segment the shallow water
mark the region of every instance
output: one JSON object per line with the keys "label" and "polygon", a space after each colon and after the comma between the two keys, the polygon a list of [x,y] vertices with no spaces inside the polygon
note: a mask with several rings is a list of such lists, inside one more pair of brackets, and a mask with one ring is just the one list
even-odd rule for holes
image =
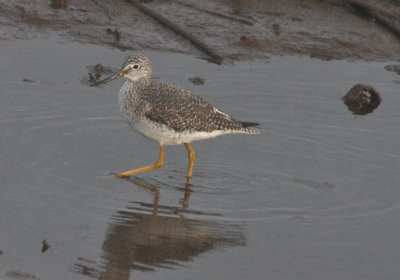
{"label": "shallow water", "polygon": [[[191,190],[185,189],[186,150],[181,146],[169,146],[166,150],[166,165],[163,169],[126,180],[111,178],[108,173],[142,166],[153,162],[158,157],[158,145],[132,131],[119,113],[116,94],[123,81],[117,81],[100,88],[90,88],[81,81],[87,78],[87,66],[98,63],[118,68],[128,53],[96,46],[57,42],[57,39],[27,41],[1,42],[1,59],[0,162],[0,278],[12,279],[199,279],[397,279],[400,272],[397,262],[400,256],[399,153],[400,119],[398,86],[399,76],[384,69],[385,63],[330,61],[330,62],[294,57],[275,57],[268,60],[217,66],[190,56],[165,53],[145,52],[152,60],[155,76],[195,91],[221,109],[240,119],[261,122],[261,134],[256,136],[234,135],[193,143],[197,154]],[[369,83],[381,92],[382,104],[371,114],[355,117],[339,99],[356,83]],[[187,79],[195,76],[205,78],[205,84],[197,87]],[[42,254],[42,242],[45,238],[51,247]]]}

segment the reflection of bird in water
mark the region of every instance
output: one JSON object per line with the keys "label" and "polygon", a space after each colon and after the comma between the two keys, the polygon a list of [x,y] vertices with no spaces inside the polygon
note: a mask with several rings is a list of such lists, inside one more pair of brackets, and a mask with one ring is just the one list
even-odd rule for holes
{"label": "reflection of bird in water", "polygon": [[130,180],[137,187],[150,191],[154,196],[153,203],[148,204],[139,202],[132,202],[132,205],[123,211],[118,211],[108,229],[102,247],[104,254],[103,258],[105,262],[103,272],[99,273],[99,279],[106,280],[120,280],[129,279],[131,270],[151,271],[158,267],[173,269],[181,262],[187,261],[200,254],[222,246],[245,246],[245,238],[242,231],[242,225],[210,220],[212,216],[221,216],[217,214],[191,210],[187,209],[190,190],[186,187],[183,204],[187,206],[179,207],[159,205],[159,188],[155,185],[142,180]]}
{"label": "reflection of bird in water", "polygon": [[188,152],[189,162],[187,172],[188,183],[192,175],[195,154],[190,144],[192,141],[210,138],[225,134],[237,133],[258,134],[257,130],[251,127],[258,125],[258,123],[238,121],[211,105],[203,99],[188,91],[169,84],[160,83],[152,81],[152,69],[149,61],[144,55],[134,55],[127,58],[119,72],[107,78],[91,85],[99,85],[124,76],[127,80],[119,91],[118,99],[121,111],[132,127],[151,139],[158,141],[160,145],[160,152],[158,161],[153,165],[115,174],[120,177],[125,177],[163,167],[164,161],[164,145],[184,144]]}

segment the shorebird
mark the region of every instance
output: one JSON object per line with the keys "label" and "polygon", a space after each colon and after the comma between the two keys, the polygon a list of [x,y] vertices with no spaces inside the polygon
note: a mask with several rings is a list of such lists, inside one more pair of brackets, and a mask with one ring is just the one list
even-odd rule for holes
{"label": "shorebird", "polygon": [[114,174],[118,177],[128,177],[132,175],[157,169],[164,166],[164,149],[166,145],[184,144],[187,150],[189,159],[187,171],[187,183],[191,180],[195,156],[195,152],[190,144],[192,141],[206,139],[225,134],[239,133],[250,134],[259,134],[258,130],[254,127],[259,123],[239,121],[213,106],[202,98],[189,91],[170,84],[157,82],[152,80],[152,69],[149,59],[142,55],[133,55],[127,57],[122,66],[120,71],[98,82],[91,84],[91,86],[103,84],[115,79],[123,77],[127,79],[118,93],[118,101],[122,114],[127,120],[130,126],[149,138],[159,142],[160,146],[159,158],[155,164]]}

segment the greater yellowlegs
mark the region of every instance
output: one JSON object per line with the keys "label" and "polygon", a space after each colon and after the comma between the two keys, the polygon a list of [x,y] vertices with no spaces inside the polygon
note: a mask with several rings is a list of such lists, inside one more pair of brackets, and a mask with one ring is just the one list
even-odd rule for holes
{"label": "greater yellowlegs", "polygon": [[119,177],[128,177],[132,175],[161,168],[164,163],[164,145],[184,144],[187,150],[189,159],[187,174],[187,180],[190,181],[194,163],[195,153],[190,144],[192,141],[210,138],[225,134],[239,133],[250,134],[259,134],[258,130],[252,127],[259,125],[257,123],[238,121],[214,107],[200,97],[191,92],[170,84],[156,82],[152,80],[152,68],[149,59],[142,55],[128,56],[124,62],[120,71],[92,85],[99,85],[121,77],[127,78],[118,95],[118,102],[122,113],[132,127],[151,139],[158,141],[160,145],[160,151],[158,160],[155,164],[115,174]]}

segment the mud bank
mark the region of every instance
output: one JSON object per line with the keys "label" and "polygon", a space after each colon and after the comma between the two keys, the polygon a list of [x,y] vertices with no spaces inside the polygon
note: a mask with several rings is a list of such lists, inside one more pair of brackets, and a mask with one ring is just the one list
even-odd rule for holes
{"label": "mud bank", "polygon": [[[155,0],[140,4],[162,16],[209,47],[225,60],[236,60],[266,58],[272,55],[302,55],[325,59],[352,59],[385,60],[397,58],[400,51],[400,41],[394,34],[370,18],[365,18],[354,12],[345,5],[337,5],[345,1],[292,0],[272,1],[253,0],[249,1],[228,0],[204,1],[169,1]],[[25,0],[13,1],[0,0],[0,38],[4,40],[34,38],[38,37],[45,38],[56,34],[70,41],[106,45],[124,50],[133,50],[148,49],[177,52],[207,57],[205,53],[198,49],[189,41],[158,22],[129,1],[100,1],[96,0],[84,1],[75,0],[63,1]],[[397,9],[393,1],[385,1],[391,10]]]}

